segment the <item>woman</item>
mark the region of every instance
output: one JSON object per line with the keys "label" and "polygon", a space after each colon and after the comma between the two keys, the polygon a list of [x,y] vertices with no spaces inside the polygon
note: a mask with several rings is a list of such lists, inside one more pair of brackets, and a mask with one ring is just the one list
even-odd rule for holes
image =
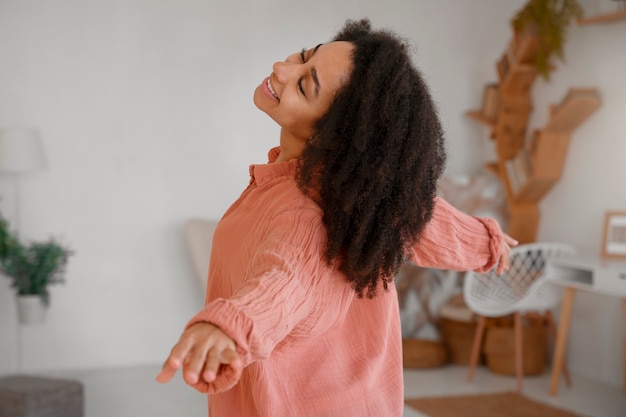
{"label": "woman", "polygon": [[421,266],[461,270],[488,270],[499,262],[499,269],[507,266],[509,246],[517,243],[504,234],[493,219],[478,219],[459,212],[435,195],[436,183],[443,170],[445,157],[441,127],[426,85],[411,64],[405,45],[393,33],[372,30],[368,21],[348,22],[333,42],[291,55],[283,62],[274,63],[272,74],[254,91],[254,103],[281,126],[280,147],[270,151],[268,164],[250,166],[251,184],[223,216],[215,232],[209,272],[206,307],[191,320],[169,356],[156,380],[167,383],[181,366],[185,382],[202,392],[209,392],[209,416],[401,416],[403,411],[403,385],[400,319],[393,279],[403,261],[409,259]]}

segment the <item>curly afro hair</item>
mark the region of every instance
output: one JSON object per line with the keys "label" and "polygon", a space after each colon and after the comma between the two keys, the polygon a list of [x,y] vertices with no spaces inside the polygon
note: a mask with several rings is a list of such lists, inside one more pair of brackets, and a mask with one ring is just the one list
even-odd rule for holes
{"label": "curly afro hair", "polygon": [[316,123],[313,135],[304,150],[299,168],[298,185],[303,192],[315,194],[323,211],[323,220],[327,233],[326,259],[330,263],[337,261],[338,268],[347,276],[358,296],[374,297],[381,279],[385,291],[407,257],[409,248],[417,242],[422,231],[432,217],[437,181],[443,172],[446,160],[443,131],[428,88],[419,72],[412,64],[406,43],[394,33],[386,30],[373,30],[368,19],[356,21],[348,20],[333,40],[353,42],[353,69],[347,84],[338,91],[328,112]]}

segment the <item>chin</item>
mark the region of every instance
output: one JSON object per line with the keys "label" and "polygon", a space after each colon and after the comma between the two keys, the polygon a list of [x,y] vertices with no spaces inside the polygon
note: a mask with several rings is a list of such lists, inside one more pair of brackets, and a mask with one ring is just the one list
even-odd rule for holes
{"label": "chin", "polygon": [[266,113],[267,113],[267,111],[270,107],[270,100],[268,99],[263,91],[261,86],[258,86],[255,90],[253,96],[253,101],[256,107],[262,111]]}
{"label": "chin", "polygon": [[263,94],[261,90],[261,86],[260,85],[254,90],[253,97],[253,101],[256,107],[260,109],[259,103],[261,95]]}
{"label": "chin", "polygon": [[271,113],[272,108],[276,105],[274,102],[269,100],[259,86],[255,91],[253,98],[253,101],[256,107],[267,115],[273,120],[278,123],[274,118]]}

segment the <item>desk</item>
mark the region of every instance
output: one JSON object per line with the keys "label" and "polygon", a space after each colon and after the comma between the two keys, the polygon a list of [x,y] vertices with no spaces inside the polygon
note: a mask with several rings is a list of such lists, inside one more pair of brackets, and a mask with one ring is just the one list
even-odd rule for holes
{"label": "desk", "polygon": [[[558,391],[559,379],[563,368],[565,347],[568,335],[574,299],[577,291],[581,290],[616,297],[622,298],[624,320],[626,324],[626,262],[600,259],[596,257],[578,257],[569,259],[549,259],[546,264],[545,274],[547,281],[553,284],[565,287],[565,292],[562,304],[553,361],[550,389],[550,395],[556,395]],[[624,390],[626,393],[626,328],[624,334]]]}

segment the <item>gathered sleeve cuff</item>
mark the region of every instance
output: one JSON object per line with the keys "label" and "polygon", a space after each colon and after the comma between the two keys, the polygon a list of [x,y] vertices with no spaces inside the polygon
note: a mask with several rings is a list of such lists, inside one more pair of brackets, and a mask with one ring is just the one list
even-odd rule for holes
{"label": "gathered sleeve cuff", "polygon": [[436,197],[432,219],[425,227],[417,243],[412,247],[409,260],[418,265],[424,267],[462,271],[473,270],[477,272],[486,272],[495,266],[507,246],[504,242],[504,234],[496,219],[471,216],[458,210],[440,197]]}
{"label": "gathered sleeve cuff", "polygon": [[[239,335],[251,333],[252,323],[245,315],[226,300],[222,299],[217,299],[209,304],[189,321],[185,328],[186,329],[195,324],[201,322],[208,322],[217,326],[225,333],[230,336],[234,334]],[[197,383],[192,386],[197,390],[203,393],[218,393],[226,391],[236,385],[240,377],[240,372],[230,367],[222,367],[218,373],[215,380],[211,382],[206,382],[202,377]],[[233,338],[237,347],[237,352],[242,359],[249,356],[246,349],[239,344],[240,337]],[[215,317],[224,317],[229,318],[226,320],[216,320]]]}
{"label": "gathered sleeve cuff", "polygon": [[246,315],[232,303],[225,299],[217,299],[208,304],[187,323],[186,329],[195,324],[201,322],[208,322],[216,326],[234,340],[237,346],[237,353],[243,358],[249,355],[249,350],[246,346],[252,331],[253,324],[250,318]]}

